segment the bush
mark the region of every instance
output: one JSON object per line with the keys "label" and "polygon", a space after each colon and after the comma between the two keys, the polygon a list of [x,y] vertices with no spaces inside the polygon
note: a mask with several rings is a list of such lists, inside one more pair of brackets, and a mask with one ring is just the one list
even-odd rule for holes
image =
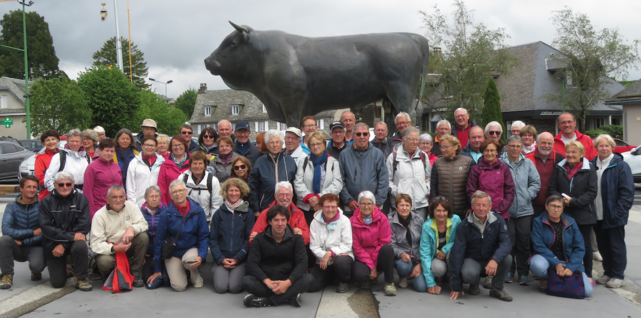
{"label": "bush", "polygon": [[609,135],[613,138],[623,139],[623,127],[619,125],[605,125],[593,130],[589,130],[585,132],[585,134],[592,138],[596,138],[597,136],[601,134],[605,134]]}

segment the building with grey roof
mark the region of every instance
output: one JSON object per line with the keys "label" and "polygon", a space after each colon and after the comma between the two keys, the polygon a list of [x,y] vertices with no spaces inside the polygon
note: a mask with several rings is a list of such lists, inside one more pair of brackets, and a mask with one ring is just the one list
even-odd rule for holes
{"label": "building with grey roof", "polygon": [[623,116],[624,140],[633,145],[641,145],[641,135],[637,132],[641,131],[641,80],[639,80],[613,96],[612,99],[607,101],[606,104],[611,105],[617,105],[623,108]]}

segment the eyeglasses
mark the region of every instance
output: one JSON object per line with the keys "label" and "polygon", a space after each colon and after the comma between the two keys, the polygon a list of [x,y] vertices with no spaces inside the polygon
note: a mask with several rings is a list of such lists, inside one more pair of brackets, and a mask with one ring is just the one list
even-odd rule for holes
{"label": "eyeglasses", "polygon": [[73,185],[73,183],[58,183],[58,187],[61,188],[68,187],[72,187]]}
{"label": "eyeglasses", "polygon": [[321,142],[322,143],[314,143],[310,144],[310,147],[315,148],[315,147],[319,147],[325,144]]}
{"label": "eyeglasses", "polygon": [[398,121],[400,122],[396,122],[396,125],[406,125],[411,123],[412,122],[406,121],[402,121],[404,122]]}
{"label": "eyeglasses", "polygon": [[499,131],[489,131],[488,134],[491,135],[501,135],[501,132]]}
{"label": "eyeglasses", "polygon": [[572,120],[568,121],[559,122],[560,125],[568,125],[574,123],[574,121]]}
{"label": "eyeglasses", "polygon": [[173,143],[172,148],[184,148],[184,145],[182,144],[174,144]]}
{"label": "eyeglasses", "polygon": [[234,170],[239,170],[248,168],[247,167],[247,165],[243,164],[242,165],[234,166]]}
{"label": "eyeglasses", "polygon": [[232,148],[232,146],[228,144],[223,144],[221,143],[218,147],[221,149]]}
{"label": "eyeglasses", "polygon": [[323,206],[323,209],[329,210],[332,209],[336,209],[339,207],[335,205],[333,206]]}
{"label": "eyeglasses", "polygon": [[364,136],[365,137],[369,136],[369,132],[360,132],[353,134],[358,137]]}
{"label": "eyeglasses", "polygon": [[143,147],[154,147],[157,145],[151,144],[143,144]]}
{"label": "eyeglasses", "polygon": [[300,137],[296,137],[289,136],[285,137],[285,140],[288,141],[293,141],[300,140]]}
{"label": "eyeglasses", "polygon": [[187,191],[186,189],[183,189],[179,190],[171,191],[171,195],[172,194],[174,195],[181,194]]}
{"label": "eyeglasses", "polygon": [[215,139],[215,137],[210,135],[205,135],[204,134],[203,139]]}
{"label": "eyeglasses", "polygon": [[441,151],[442,150],[446,150],[450,148],[450,147],[454,147],[450,145],[451,146],[440,146]]}
{"label": "eyeglasses", "polygon": [[417,142],[420,140],[417,138],[407,138],[404,140],[411,142]]}
{"label": "eyeglasses", "polygon": [[490,204],[486,203],[474,203],[473,205],[476,207],[482,207],[486,208],[490,207]]}
{"label": "eyeglasses", "polygon": [[552,210],[559,210],[563,208],[564,207],[560,205],[550,204],[547,206]]}
{"label": "eyeglasses", "polygon": [[420,143],[419,144],[419,145],[424,146],[432,145],[432,143],[428,142],[422,142]]}
{"label": "eyeglasses", "polygon": [[463,114],[461,115],[456,115],[455,118],[463,118],[468,114]]}
{"label": "eyeglasses", "polygon": [[123,196],[110,196],[110,198],[116,200],[116,199],[119,200],[124,200],[126,198],[123,194]]}
{"label": "eyeglasses", "polygon": [[523,146],[519,144],[520,145],[509,145],[506,147],[514,149],[519,148],[520,148]]}
{"label": "eyeglasses", "polygon": [[370,207],[374,205],[374,204],[370,202],[371,203],[364,203],[358,204],[361,206],[366,207]]}
{"label": "eyeglasses", "polygon": [[181,131],[181,134],[186,135],[192,135],[193,133],[193,131]]}
{"label": "eyeglasses", "polygon": [[306,125],[302,127],[305,129],[310,128],[317,127],[317,125]]}

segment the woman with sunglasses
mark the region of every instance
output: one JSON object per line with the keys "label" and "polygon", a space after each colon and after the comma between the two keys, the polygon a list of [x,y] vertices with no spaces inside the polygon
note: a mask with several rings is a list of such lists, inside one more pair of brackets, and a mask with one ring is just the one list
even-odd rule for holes
{"label": "woman with sunglasses", "polygon": [[198,142],[200,150],[206,154],[207,160],[209,163],[219,152],[218,147],[216,143],[218,136],[217,132],[211,127],[204,128],[199,136]]}
{"label": "woman with sunglasses", "polygon": [[232,161],[232,168],[230,178],[238,178],[246,182],[248,182],[249,177],[251,173],[252,167],[250,160],[243,156],[236,156]]}
{"label": "woman with sunglasses", "polygon": [[232,172],[232,161],[241,155],[233,151],[233,146],[234,144],[231,138],[224,136],[225,137],[220,137],[217,141],[219,153],[210,161],[209,165],[209,169],[213,169],[212,172],[221,184],[229,178]]}
{"label": "woman with sunglasses", "polygon": [[171,199],[169,192],[169,184],[178,178],[180,174],[190,169],[189,154],[187,151],[188,147],[187,143],[180,135],[176,135],[171,138],[170,145],[171,153],[168,158],[161,165],[158,177],[158,186],[160,187],[162,194],[162,201],[168,206]]}

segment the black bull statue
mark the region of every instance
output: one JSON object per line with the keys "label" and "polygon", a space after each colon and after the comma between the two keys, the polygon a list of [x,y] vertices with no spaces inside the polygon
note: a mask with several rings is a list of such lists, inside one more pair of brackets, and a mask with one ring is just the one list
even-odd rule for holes
{"label": "black bull statue", "polygon": [[345,108],[358,109],[377,100],[386,99],[394,106],[393,113],[407,111],[416,124],[416,95],[424,85],[429,59],[428,41],[421,35],[409,33],[384,33],[312,38],[289,34],[281,31],[258,31],[246,26],[240,26],[230,22],[235,29],[205,61],[206,68],[214,75],[219,75],[230,88],[250,92],[259,98],[264,104],[270,119],[279,122],[284,122],[289,126],[299,127],[301,118],[324,111]]}

